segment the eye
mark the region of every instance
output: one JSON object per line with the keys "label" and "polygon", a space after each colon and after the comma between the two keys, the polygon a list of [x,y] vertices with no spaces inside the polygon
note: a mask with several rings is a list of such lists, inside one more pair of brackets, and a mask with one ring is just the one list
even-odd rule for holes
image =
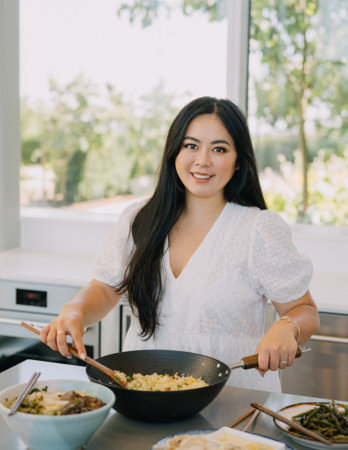
{"label": "eye", "polygon": [[226,149],[222,147],[214,147],[213,150],[214,152],[221,153],[226,153]]}
{"label": "eye", "polygon": [[186,143],[188,144],[184,144],[184,148],[189,148],[187,149],[193,150],[197,149],[197,146],[195,144],[191,143]]}

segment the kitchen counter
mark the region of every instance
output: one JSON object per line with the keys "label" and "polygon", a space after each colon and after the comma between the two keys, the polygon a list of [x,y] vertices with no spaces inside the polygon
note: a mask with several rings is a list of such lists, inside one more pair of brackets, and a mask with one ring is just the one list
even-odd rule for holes
{"label": "kitchen counter", "polygon": [[[215,400],[199,414],[187,420],[165,424],[144,423],[131,420],[124,417],[112,410],[102,426],[91,439],[87,446],[87,450],[113,449],[122,450],[148,450],[155,442],[168,435],[189,430],[217,428],[228,425],[250,408],[250,402],[258,402],[264,404],[272,410],[278,410],[282,407],[293,403],[318,400],[308,397],[235,388],[225,387]],[[9,385],[26,382],[34,371],[41,371],[41,379],[79,379],[84,380],[88,379],[84,367],[70,366],[61,364],[27,360],[1,373],[0,374],[0,391]],[[260,414],[249,431],[272,437],[287,443],[295,449],[306,449],[285,436],[273,423],[273,419],[265,414]],[[24,450],[25,447],[0,416],[0,425],[1,447],[7,450]],[[236,427],[242,429],[247,420]]]}
{"label": "kitchen counter", "polygon": [[53,252],[30,250],[25,250],[18,248],[13,249],[0,252],[0,280],[57,285],[70,286],[80,288],[87,284],[92,277],[92,265],[95,255],[63,252]]}

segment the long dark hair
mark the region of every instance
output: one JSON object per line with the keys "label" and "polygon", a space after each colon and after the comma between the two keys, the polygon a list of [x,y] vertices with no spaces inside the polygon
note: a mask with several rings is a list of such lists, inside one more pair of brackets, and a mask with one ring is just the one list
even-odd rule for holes
{"label": "long dark hair", "polygon": [[133,220],[131,231],[135,245],[135,249],[125,273],[124,281],[116,288],[127,293],[130,305],[134,313],[138,316],[142,331],[141,336],[147,340],[154,335],[158,322],[158,310],[164,291],[161,269],[165,239],[182,212],[185,202],[185,188],[178,176],[175,167],[175,160],[180,150],[189,124],[196,117],[203,114],[216,114],[222,122],[233,140],[237,153],[236,170],[224,190],[224,195],[227,202],[233,202],[246,206],[255,206],[263,209],[267,209],[259,181],[254,152],[245,116],[237,105],[229,100],[209,97],[202,97],[190,102],[178,113],[169,130],[165,145],[160,167],[158,183],[152,196],[146,204],[142,207]]}

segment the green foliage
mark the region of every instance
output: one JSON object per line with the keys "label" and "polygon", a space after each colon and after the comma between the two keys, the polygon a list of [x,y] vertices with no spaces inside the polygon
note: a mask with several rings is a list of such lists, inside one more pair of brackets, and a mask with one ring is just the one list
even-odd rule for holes
{"label": "green foliage", "polygon": [[[309,186],[310,206],[300,221],[308,223],[334,225],[348,225],[348,145],[339,156],[327,149],[321,149],[311,164],[309,171]],[[263,190],[269,208],[279,212],[290,222],[299,221],[298,212],[301,199],[301,189],[299,176],[301,163],[299,152],[295,152],[295,162],[288,161],[283,155],[279,155],[279,172],[267,167],[260,175]]]}
{"label": "green foliage", "polygon": [[216,21],[221,20],[226,17],[227,0],[182,0],[178,2],[177,0],[133,0],[131,1],[124,1],[118,9],[118,16],[122,16],[124,13],[128,14],[128,18],[131,23],[134,23],[136,19],[140,20],[142,27],[150,26],[160,13],[160,11],[165,11],[168,15],[175,9],[181,9],[184,14],[188,16],[195,12],[202,12],[208,15],[210,21]]}
{"label": "green foliage", "polygon": [[[137,107],[124,101],[121,94],[117,93],[114,87],[110,85],[106,86],[103,94],[80,76],[65,86],[61,86],[54,80],[50,80],[51,104],[29,106],[26,100],[22,100],[22,135],[23,163],[28,165],[39,164],[47,171],[53,171],[55,176],[55,197],[49,201],[53,206],[66,205],[76,202],[130,193],[137,188],[137,180],[145,175],[149,185],[141,190],[143,195],[152,188],[169,125],[177,110],[173,105],[174,97],[165,93],[163,85],[159,84],[147,95],[140,98]],[[40,202],[45,201],[43,197]]]}

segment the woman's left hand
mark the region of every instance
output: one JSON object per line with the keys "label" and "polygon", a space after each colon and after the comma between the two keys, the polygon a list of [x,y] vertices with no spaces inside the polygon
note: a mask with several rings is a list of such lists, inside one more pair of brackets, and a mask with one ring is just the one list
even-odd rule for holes
{"label": "woman's left hand", "polygon": [[257,347],[256,352],[258,355],[258,361],[259,371],[262,376],[269,370],[275,371],[279,369],[284,369],[292,365],[294,361],[298,346],[296,339],[295,340],[294,328],[291,324],[284,320],[278,321],[273,324],[266,333]]}
{"label": "woman's left hand", "polygon": [[299,344],[306,342],[314,332],[318,330],[320,323],[317,308],[308,290],[301,298],[285,303],[272,302],[279,317],[287,316],[291,316],[297,325],[287,320],[279,320],[275,321],[265,334],[257,347],[259,371],[263,377],[267,370],[275,371],[279,369],[285,369],[293,364],[297,350]]}

